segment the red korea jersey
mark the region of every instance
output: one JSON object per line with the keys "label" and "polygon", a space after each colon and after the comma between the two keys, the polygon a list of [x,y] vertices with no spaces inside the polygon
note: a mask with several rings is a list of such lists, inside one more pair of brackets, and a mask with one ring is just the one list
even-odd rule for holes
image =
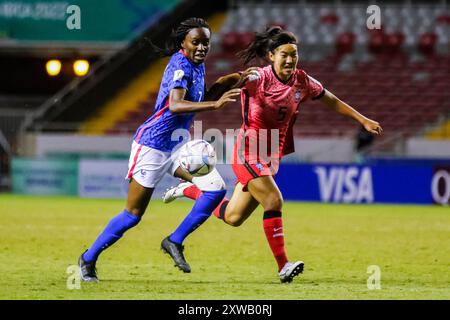
{"label": "red korea jersey", "polygon": [[[265,150],[258,148],[262,141],[266,141],[267,145],[267,156],[271,158],[281,159],[282,156],[294,152],[293,126],[297,116],[300,103],[308,99],[318,99],[323,96],[325,91],[321,83],[306,74],[306,72],[297,68],[288,82],[284,82],[278,78],[272,66],[270,65],[263,68],[257,68],[260,76],[257,80],[252,81],[248,81],[242,89],[241,97],[243,122],[239,136],[238,136],[236,148],[242,152],[244,148],[245,159],[250,162],[261,162],[260,155],[256,150]],[[272,141],[276,136],[276,131],[271,131],[278,128],[278,149]],[[259,145],[257,149],[255,149],[255,145]]]}

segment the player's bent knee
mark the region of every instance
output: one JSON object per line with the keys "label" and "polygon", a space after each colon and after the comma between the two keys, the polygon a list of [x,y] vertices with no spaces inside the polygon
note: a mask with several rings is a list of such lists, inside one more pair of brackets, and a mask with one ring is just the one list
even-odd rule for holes
{"label": "player's bent knee", "polygon": [[277,195],[271,195],[266,198],[262,204],[263,207],[265,211],[271,210],[280,211],[281,211],[283,204],[283,198]]}
{"label": "player's bent knee", "polygon": [[133,215],[137,217],[142,217],[145,212],[145,210],[143,210],[140,208],[126,208],[127,211]]}
{"label": "player's bent knee", "polygon": [[228,206],[223,219],[225,223],[229,225],[234,227],[238,227],[242,225],[246,219],[242,214],[239,209],[236,210],[235,208]]}
{"label": "player's bent knee", "polygon": [[242,219],[239,217],[236,216],[226,217],[226,215],[224,221],[229,225],[234,227],[238,227],[242,225],[244,221],[244,219]]}

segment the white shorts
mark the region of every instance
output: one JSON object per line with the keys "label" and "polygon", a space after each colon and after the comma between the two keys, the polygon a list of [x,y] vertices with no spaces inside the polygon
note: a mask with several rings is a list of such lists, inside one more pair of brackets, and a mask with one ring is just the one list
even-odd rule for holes
{"label": "white shorts", "polygon": [[[129,162],[128,172],[126,177],[129,181],[132,178],[141,185],[148,188],[155,188],[156,186],[166,173],[169,173],[172,177],[179,166],[178,149],[171,153],[162,151],[141,145],[133,141]],[[191,182],[196,185],[201,191],[211,191],[222,190],[226,188],[225,183],[217,169],[215,169],[208,174],[200,177],[194,177]]]}
{"label": "white shorts", "polygon": [[165,173],[167,173],[173,176],[175,171],[179,167],[178,152],[170,153],[172,152],[165,152],[142,145],[138,144],[133,140],[126,179],[130,180],[132,178],[141,185],[148,188],[154,188],[163,177]]}

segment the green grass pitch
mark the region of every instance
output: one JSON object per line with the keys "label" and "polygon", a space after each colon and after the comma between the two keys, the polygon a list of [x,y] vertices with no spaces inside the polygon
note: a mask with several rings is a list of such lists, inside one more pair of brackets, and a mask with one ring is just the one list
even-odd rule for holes
{"label": "green grass pitch", "polygon": [[[124,202],[120,200],[97,200],[62,197],[36,197],[2,194],[0,198],[0,299],[263,299],[450,299],[450,209],[432,206],[344,205],[300,203],[285,203],[284,219],[287,253],[290,260],[299,259],[305,261],[305,272],[290,284],[279,284],[275,261],[266,242],[261,223],[262,211],[258,208],[245,224],[238,228],[229,227],[213,216],[187,239],[185,255],[193,270],[191,274],[184,274],[174,267],[169,257],[159,250],[160,241],[173,230],[192,206],[192,202],[180,201],[166,205],[157,200],[151,203],[141,223],[101,256],[97,266],[101,282],[97,284],[81,283],[81,288],[69,290],[67,286],[67,267],[76,264],[79,254],[87,248],[110,219],[122,210]],[[367,267],[376,264],[381,270],[381,290],[369,290]]]}

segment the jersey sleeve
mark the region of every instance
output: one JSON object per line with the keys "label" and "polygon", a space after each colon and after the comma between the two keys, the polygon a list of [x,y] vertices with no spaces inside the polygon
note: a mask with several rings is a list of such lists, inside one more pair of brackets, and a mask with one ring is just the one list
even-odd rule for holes
{"label": "jersey sleeve", "polygon": [[311,76],[307,75],[307,80],[306,78],[309,95],[309,96],[312,100],[316,100],[321,98],[325,93],[325,91],[322,84]]}
{"label": "jersey sleeve", "polygon": [[169,82],[169,91],[175,88],[179,88],[188,90],[191,84],[192,80],[192,67],[190,63],[181,59],[178,60],[173,62],[173,63],[170,67],[170,72],[168,80]]}

